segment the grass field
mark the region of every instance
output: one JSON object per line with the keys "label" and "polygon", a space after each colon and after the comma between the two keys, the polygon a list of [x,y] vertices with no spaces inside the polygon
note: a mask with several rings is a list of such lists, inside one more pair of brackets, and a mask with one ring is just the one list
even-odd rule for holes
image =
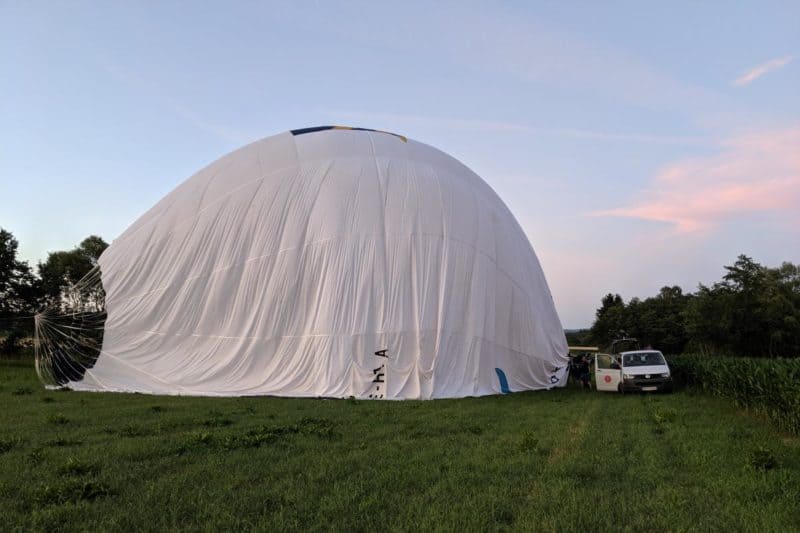
{"label": "grass field", "polygon": [[574,389],[455,400],[387,402],[261,398],[217,399],[45,391],[37,381],[31,363],[0,363],[0,529],[137,530],[189,529],[194,530],[266,529],[366,531],[371,530],[722,530],[777,531],[800,530],[800,441],[773,430],[765,420],[737,411],[725,401],[683,391],[666,396],[606,395]]}

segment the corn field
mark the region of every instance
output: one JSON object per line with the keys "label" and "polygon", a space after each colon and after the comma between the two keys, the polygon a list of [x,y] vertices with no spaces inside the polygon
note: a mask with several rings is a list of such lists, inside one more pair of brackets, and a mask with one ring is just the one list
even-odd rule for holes
{"label": "corn field", "polygon": [[669,358],[669,363],[676,381],[691,386],[698,387],[707,393],[732,399],[737,406],[763,412],[781,429],[800,435],[800,358],[788,359],[775,359],[689,355],[680,355]]}

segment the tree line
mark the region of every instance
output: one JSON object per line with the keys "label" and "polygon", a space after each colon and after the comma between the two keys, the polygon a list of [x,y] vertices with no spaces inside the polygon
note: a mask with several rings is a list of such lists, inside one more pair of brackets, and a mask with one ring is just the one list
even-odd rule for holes
{"label": "tree line", "polygon": [[67,290],[79,281],[95,267],[100,256],[108,245],[100,236],[92,235],[83,240],[74,248],[70,250],[50,252],[44,262],[38,262],[35,269],[18,257],[18,242],[11,232],[0,228],[0,353],[13,353],[19,351],[21,340],[32,336],[34,323],[31,316],[47,306],[60,305]]}
{"label": "tree line", "polygon": [[666,353],[677,354],[688,352],[705,354],[759,357],[800,357],[800,266],[787,262],[776,268],[767,267],[744,255],[740,255],[733,265],[725,266],[726,271],[721,280],[708,286],[700,284],[695,293],[684,293],[679,286],[665,286],[654,296],[643,299],[633,297],[627,304],[619,294],[606,294],[602,299],[594,321],[590,329],[568,334],[570,344],[595,344],[601,347],[608,347],[613,339],[623,336],[636,337],[644,346],[649,345]]}

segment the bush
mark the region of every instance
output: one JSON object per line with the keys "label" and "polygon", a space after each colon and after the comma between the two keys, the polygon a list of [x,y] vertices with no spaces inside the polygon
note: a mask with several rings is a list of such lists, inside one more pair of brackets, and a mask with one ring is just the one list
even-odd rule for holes
{"label": "bush", "polygon": [[12,330],[9,334],[0,340],[0,354],[15,355],[19,353],[22,349],[21,343],[23,336],[18,330]]}
{"label": "bush", "polygon": [[669,358],[669,363],[675,380],[680,383],[697,387],[711,394],[732,399],[737,406],[753,409],[764,413],[782,429],[800,435],[800,359],[774,359],[730,357],[720,357],[693,355],[681,355]]}

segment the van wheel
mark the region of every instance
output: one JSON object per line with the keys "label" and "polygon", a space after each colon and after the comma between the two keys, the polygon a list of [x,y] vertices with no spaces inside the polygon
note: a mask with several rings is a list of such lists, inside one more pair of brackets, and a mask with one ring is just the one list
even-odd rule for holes
{"label": "van wheel", "polygon": [[625,395],[624,390],[621,383],[620,385],[619,383],[618,387],[618,391],[619,393]]}

